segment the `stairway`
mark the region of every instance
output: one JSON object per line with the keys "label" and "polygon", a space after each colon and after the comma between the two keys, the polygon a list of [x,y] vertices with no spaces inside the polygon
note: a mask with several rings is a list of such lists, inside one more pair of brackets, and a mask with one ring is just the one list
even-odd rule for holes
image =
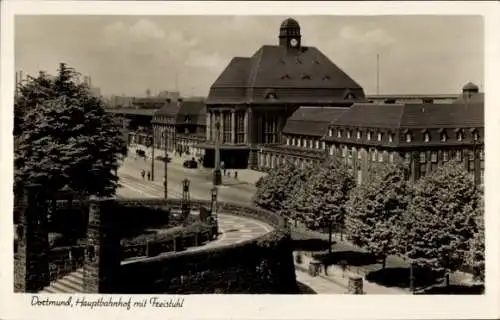
{"label": "stairway", "polygon": [[43,289],[40,293],[55,293],[59,294],[72,293],[79,293],[83,292],[83,268],[81,268],[71,273],[58,280],[51,282],[51,284]]}

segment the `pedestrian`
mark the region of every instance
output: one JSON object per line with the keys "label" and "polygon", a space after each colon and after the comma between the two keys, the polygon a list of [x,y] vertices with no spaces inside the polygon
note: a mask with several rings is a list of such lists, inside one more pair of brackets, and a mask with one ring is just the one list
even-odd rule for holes
{"label": "pedestrian", "polygon": [[228,171],[228,177],[232,176],[231,175],[230,171]]}
{"label": "pedestrian", "polygon": [[236,171],[235,170],[234,176],[237,181],[238,176],[238,172]]}
{"label": "pedestrian", "polygon": [[145,170],[143,170],[145,169],[141,170],[141,175],[144,180],[145,176]]}
{"label": "pedestrian", "polygon": [[147,175],[148,180],[152,179],[151,178],[151,172],[149,171],[148,170]]}
{"label": "pedestrian", "polygon": [[223,169],[223,175],[226,176],[226,169]]}

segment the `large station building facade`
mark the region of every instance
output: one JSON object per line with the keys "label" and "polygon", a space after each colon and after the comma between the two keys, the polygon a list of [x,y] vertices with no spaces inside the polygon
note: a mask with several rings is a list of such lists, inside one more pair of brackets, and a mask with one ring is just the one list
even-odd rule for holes
{"label": "large station building facade", "polygon": [[206,142],[202,145],[205,149],[205,166],[213,167],[216,123],[219,123],[221,159],[228,168],[258,168],[259,160],[259,153],[263,147],[282,144],[282,133],[288,120],[299,107],[306,106],[325,106],[335,108],[346,108],[358,101],[365,101],[365,95],[361,86],[352,79],[315,47],[303,46],[299,23],[292,19],[286,19],[279,28],[278,45],[264,45],[250,57],[237,57],[233,58],[211,87],[206,103],[207,112],[206,125]]}

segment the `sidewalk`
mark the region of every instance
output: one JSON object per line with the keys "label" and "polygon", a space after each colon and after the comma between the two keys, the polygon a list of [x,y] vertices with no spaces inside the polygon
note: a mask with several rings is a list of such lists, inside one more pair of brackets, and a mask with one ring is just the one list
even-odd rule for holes
{"label": "sidewalk", "polygon": [[[369,282],[361,275],[348,271],[342,271],[340,267],[333,265],[327,266],[327,274],[325,275],[324,267],[317,277],[310,277],[316,279],[316,283],[322,280],[324,282],[323,286],[326,286],[326,283],[330,282],[332,287],[343,288],[343,293],[347,293],[347,290],[350,276],[363,277],[363,291],[367,294],[410,294],[410,292],[406,290],[398,288],[385,287],[380,285]],[[296,269],[306,273],[309,268],[309,265],[313,258],[303,254],[302,255],[302,263],[300,264],[295,263]],[[294,262],[297,252],[294,252]],[[311,289],[315,289],[312,285]]]}

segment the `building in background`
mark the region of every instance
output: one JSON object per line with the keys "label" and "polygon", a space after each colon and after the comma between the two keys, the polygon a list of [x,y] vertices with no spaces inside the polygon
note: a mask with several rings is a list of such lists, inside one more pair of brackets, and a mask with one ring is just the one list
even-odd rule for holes
{"label": "building in background", "polygon": [[169,151],[192,155],[195,157],[202,157],[204,150],[198,147],[199,144],[205,141],[206,125],[206,109],[204,100],[195,98],[194,99],[186,98],[187,99],[169,100],[158,110],[155,113],[152,120],[153,130],[155,137],[155,148],[165,148]]}
{"label": "building in background", "polygon": [[484,95],[475,84],[468,83],[454,101],[446,104],[424,103],[391,103],[387,104],[355,103],[349,108],[340,108],[304,107],[299,108],[288,121],[283,132],[284,142],[281,146],[263,149],[259,158],[259,166],[264,170],[275,167],[285,161],[290,160],[301,166],[320,161],[325,157],[337,154],[344,159],[359,183],[369,178],[368,172],[371,164],[387,162],[391,163],[401,160],[407,161],[411,167],[411,177],[413,181],[434,170],[438,165],[453,159],[463,163],[465,169],[474,175],[476,184],[483,184],[484,172]]}

